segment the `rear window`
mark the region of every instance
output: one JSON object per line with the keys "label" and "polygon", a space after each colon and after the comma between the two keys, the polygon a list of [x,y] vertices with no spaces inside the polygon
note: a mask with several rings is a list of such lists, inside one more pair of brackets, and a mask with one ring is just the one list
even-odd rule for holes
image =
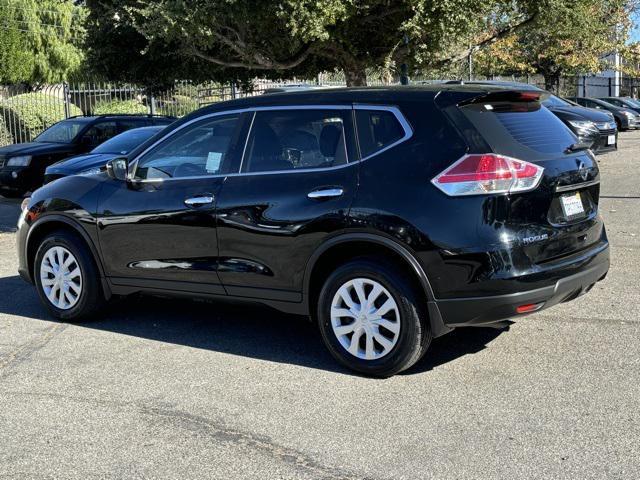
{"label": "rear window", "polygon": [[402,126],[394,114],[390,111],[378,110],[371,110],[357,109],[356,114],[357,130],[359,143],[362,157],[366,157],[371,155],[386,148],[404,137],[405,132]]}
{"label": "rear window", "polygon": [[462,108],[463,112],[485,139],[498,153],[525,156],[527,150],[531,154],[535,152],[547,154],[563,154],[566,149],[577,141],[576,137],[553,113],[536,102],[523,102],[519,103],[481,104],[470,105]]}

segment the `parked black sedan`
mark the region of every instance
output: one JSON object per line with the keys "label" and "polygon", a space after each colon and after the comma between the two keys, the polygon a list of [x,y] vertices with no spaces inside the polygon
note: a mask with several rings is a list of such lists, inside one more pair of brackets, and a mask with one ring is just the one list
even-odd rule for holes
{"label": "parked black sedan", "polygon": [[634,111],[628,108],[619,107],[600,99],[587,97],[570,97],[568,99],[584,107],[608,111],[613,114],[618,128],[618,130],[626,130],[640,128],[640,116]]}
{"label": "parked black sedan", "polygon": [[62,177],[78,174],[88,174],[99,173],[105,170],[107,162],[111,159],[125,155],[160,131],[164,129],[164,126],[152,126],[132,129],[122,133],[108,140],[97,147],[87,154],[73,157],[54,164],[48,167],[45,172],[44,182],[45,184]]}
{"label": "parked black sedan", "polygon": [[639,114],[640,114],[640,101],[636,99],[629,97],[603,97],[599,99],[615,106],[632,110]]}
{"label": "parked black sedan", "polygon": [[102,115],[98,116],[84,116],[72,117],[54,124],[39,135],[32,142],[15,144],[0,148],[0,193],[4,196],[20,196],[42,185],[46,167],[65,158],[87,152],[119,133],[134,128],[152,125],[166,125],[175,121],[173,117],[138,115]]}

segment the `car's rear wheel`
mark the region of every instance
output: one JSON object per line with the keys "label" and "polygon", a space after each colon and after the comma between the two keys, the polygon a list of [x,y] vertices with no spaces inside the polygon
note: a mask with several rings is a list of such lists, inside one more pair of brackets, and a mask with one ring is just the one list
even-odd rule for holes
{"label": "car's rear wheel", "polygon": [[52,233],[45,237],[41,242],[36,253],[34,273],[37,290],[41,300],[54,317],[65,320],[76,321],[87,319],[97,312],[103,305],[105,301],[100,282],[98,270],[87,246],[78,236],[68,231],[61,230]]}
{"label": "car's rear wheel", "polygon": [[393,375],[412,366],[427,349],[431,339],[427,318],[419,298],[419,293],[407,279],[405,274],[392,263],[378,257],[368,257],[353,260],[341,266],[328,277],[321,291],[318,304],[318,322],[324,342],[331,353],[338,361],[349,368],[368,375],[386,377]]}

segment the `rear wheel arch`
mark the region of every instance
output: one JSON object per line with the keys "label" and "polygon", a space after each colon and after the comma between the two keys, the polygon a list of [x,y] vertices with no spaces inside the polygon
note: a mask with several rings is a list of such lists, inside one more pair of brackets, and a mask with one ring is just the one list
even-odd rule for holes
{"label": "rear wheel arch", "polygon": [[362,233],[340,235],[328,241],[315,251],[308,263],[305,272],[303,291],[305,300],[310,312],[314,312],[319,292],[324,281],[336,267],[349,260],[359,256],[372,256],[381,255],[397,264],[401,268],[411,275],[411,279],[415,286],[425,295],[426,301],[433,301],[434,297],[432,288],[424,270],[412,253],[407,249],[393,240],[379,235]]}

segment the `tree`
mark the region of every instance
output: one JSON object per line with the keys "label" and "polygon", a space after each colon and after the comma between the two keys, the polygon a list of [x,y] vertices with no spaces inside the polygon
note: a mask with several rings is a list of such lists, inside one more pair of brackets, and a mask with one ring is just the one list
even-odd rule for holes
{"label": "tree", "polygon": [[[218,78],[262,76],[271,77],[311,76],[321,71],[337,69],[344,71],[348,85],[364,85],[368,68],[399,64],[408,61],[418,67],[445,63],[462,55],[472,45],[488,43],[512,32],[534,20],[542,2],[519,0],[275,0],[270,2],[249,0],[151,0],[144,2],[133,0],[86,0],[89,11],[87,45],[89,64],[100,73],[117,71],[123,79],[155,81],[167,71],[173,71],[187,78],[192,68],[197,75],[206,72]],[[138,66],[130,70],[134,58]]]}
{"label": "tree", "polygon": [[33,59],[27,50],[26,43],[9,12],[5,18],[5,25],[0,30],[0,83],[17,83],[24,82],[30,79],[33,71]]}
{"label": "tree", "polygon": [[84,9],[76,5],[70,0],[0,0],[0,17],[3,21],[4,37],[9,32],[9,36],[12,40],[0,45],[1,51],[0,55],[3,61],[2,66],[20,63],[23,67],[15,79],[33,84],[57,82],[65,79],[80,67],[83,57],[79,45],[84,34],[83,21]]}
{"label": "tree", "polygon": [[514,73],[538,73],[544,76],[545,88],[554,91],[561,75],[594,72],[607,68],[605,57],[623,47],[628,35],[630,13],[635,7],[635,0],[580,0],[562,1],[558,0],[548,2],[548,8],[540,11],[536,22],[526,26],[515,35],[502,39],[477,57],[477,65],[484,70],[497,74]]}

